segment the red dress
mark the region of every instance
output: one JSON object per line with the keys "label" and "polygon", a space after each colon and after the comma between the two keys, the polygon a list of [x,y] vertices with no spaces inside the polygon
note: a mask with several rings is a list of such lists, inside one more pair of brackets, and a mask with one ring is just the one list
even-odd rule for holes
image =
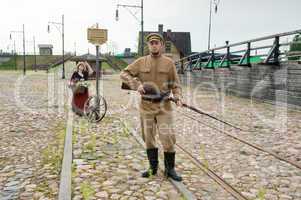
{"label": "red dress", "polygon": [[[83,115],[84,111],[84,105],[87,100],[89,96],[89,92],[87,87],[84,91],[84,92],[77,93],[73,93],[72,104],[72,109],[75,113],[79,115]],[[72,76],[70,81],[73,85],[77,83],[79,81],[83,81],[81,80],[87,81],[88,79],[88,72],[83,72],[83,74],[82,75],[77,72],[74,72]]]}

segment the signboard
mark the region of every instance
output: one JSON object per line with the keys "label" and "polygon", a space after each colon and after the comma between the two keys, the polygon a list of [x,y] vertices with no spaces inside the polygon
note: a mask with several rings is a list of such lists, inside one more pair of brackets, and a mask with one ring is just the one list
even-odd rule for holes
{"label": "signboard", "polygon": [[93,44],[98,45],[99,45],[103,44],[107,42],[107,31],[108,33],[107,29],[90,28],[88,28],[87,33],[88,41]]}

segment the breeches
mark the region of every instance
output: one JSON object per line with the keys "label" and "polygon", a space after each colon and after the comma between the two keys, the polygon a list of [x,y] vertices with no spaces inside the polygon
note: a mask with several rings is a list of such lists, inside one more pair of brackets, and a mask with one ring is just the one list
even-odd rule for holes
{"label": "breeches", "polygon": [[173,118],[171,113],[167,114],[140,114],[141,122],[142,137],[146,145],[147,150],[148,149],[155,148],[157,147],[156,142],[156,138],[157,134],[165,152],[173,152],[175,151],[174,146],[176,142],[176,139],[174,130],[172,126],[173,126]]}

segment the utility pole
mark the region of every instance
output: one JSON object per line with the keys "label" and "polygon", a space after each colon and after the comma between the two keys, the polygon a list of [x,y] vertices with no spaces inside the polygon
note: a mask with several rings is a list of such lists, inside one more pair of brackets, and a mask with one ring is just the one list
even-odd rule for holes
{"label": "utility pole", "polygon": [[15,39],[14,42],[14,58],[15,66],[15,70],[17,70],[17,56],[16,58],[17,54],[16,52],[16,48]]}
{"label": "utility pole", "polygon": [[[58,30],[61,34],[62,40],[62,63],[63,61],[62,66],[62,79],[65,79],[65,62],[64,47],[64,25],[65,27],[64,19],[64,15],[62,15],[62,21],[60,22],[48,22],[48,33],[50,32],[50,28],[49,24],[53,24]],[[61,30],[58,26],[58,25],[61,26]]]}
{"label": "utility pole", "polygon": [[[10,40],[12,40],[12,33],[19,33],[20,35],[20,32],[23,36],[23,75],[26,75],[26,61],[25,46],[25,26],[23,23],[22,30],[23,31],[10,31]],[[15,46],[15,41],[14,44]]]}
{"label": "utility pole", "polygon": [[211,37],[212,21],[212,7],[214,3],[215,6],[215,13],[217,13],[218,3],[219,5],[220,0],[210,0],[210,7],[209,22],[208,41],[208,51],[211,47]]}
{"label": "utility pole", "polygon": [[144,54],[144,0],[141,0],[141,5],[129,5],[121,4],[117,4],[116,14],[116,18],[115,18],[117,22],[119,19],[119,15],[118,8],[121,7],[127,8],[128,12],[129,11],[132,16],[138,21],[139,21],[139,20],[132,11],[128,9],[129,8],[136,8],[141,9],[141,17],[140,21],[141,25],[141,47],[140,45],[141,56],[145,55]]}
{"label": "utility pole", "polygon": [[37,71],[37,61],[36,53],[36,49],[35,45],[36,47],[35,40],[35,36],[33,36],[33,40],[34,50],[34,63],[35,71]]}
{"label": "utility pole", "polygon": [[143,0],[141,0],[141,53],[143,57],[144,55],[144,9]]}
{"label": "utility pole", "polygon": [[65,58],[64,53],[65,55],[64,50],[64,15],[62,15],[62,56],[63,62],[62,75],[62,79],[65,79]]}

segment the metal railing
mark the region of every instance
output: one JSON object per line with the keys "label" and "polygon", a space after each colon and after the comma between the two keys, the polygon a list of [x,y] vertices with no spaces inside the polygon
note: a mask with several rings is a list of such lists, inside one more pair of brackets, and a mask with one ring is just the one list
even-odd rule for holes
{"label": "metal railing", "polygon": [[[288,47],[294,43],[292,38],[290,38],[290,43],[288,37],[293,37],[294,36],[301,33],[301,29],[298,30],[262,37],[237,43],[231,44],[227,41],[225,46],[214,48],[198,53],[193,54],[189,56],[176,61],[175,63],[178,69],[182,72],[189,70],[199,70],[203,68],[209,68],[213,69],[218,68],[227,68],[233,65],[250,66],[254,63],[259,64],[257,63],[279,65],[281,61],[287,60],[291,57],[300,58],[301,56],[300,54],[295,54],[291,56],[288,55],[288,50],[280,50]],[[286,36],[287,41],[285,43],[283,40]]]}

